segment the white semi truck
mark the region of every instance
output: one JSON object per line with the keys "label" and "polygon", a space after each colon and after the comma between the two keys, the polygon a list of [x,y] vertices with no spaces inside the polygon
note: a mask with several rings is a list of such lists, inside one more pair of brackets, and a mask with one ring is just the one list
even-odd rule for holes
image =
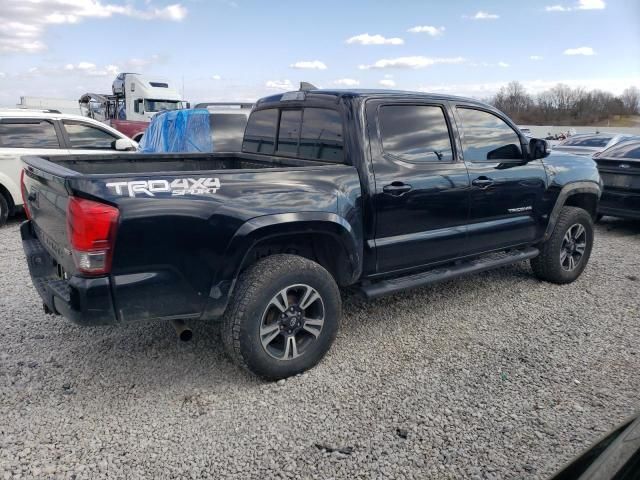
{"label": "white semi truck", "polygon": [[140,74],[127,72],[118,74],[112,85],[112,95],[106,94],[85,93],[79,100],[81,109],[84,115],[104,122],[135,140],[139,142],[153,116],[158,112],[188,108],[188,104],[182,100],[180,93],[169,81],[146,77]]}

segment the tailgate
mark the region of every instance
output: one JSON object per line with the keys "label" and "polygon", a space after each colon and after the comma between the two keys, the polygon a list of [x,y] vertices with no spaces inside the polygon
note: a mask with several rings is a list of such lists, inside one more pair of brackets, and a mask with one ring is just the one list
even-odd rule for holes
{"label": "tailgate", "polygon": [[24,198],[31,217],[34,232],[44,247],[56,262],[62,277],[67,273],[71,275],[76,269],[67,237],[66,216],[67,205],[69,197],[64,178],[41,170],[30,165],[25,165],[23,180]]}

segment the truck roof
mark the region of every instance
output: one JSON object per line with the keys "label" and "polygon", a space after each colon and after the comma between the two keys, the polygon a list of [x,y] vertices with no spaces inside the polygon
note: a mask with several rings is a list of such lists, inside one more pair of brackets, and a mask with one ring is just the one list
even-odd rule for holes
{"label": "truck roof", "polygon": [[335,97],[335,101],[341,98],[353,98],[357,97],[366,98],[370,97],[391,96],[399,98],[418,98],[440,100],[447,100],[462,101],[481,105],[485,105],[484,103],[475,99],[458,96],[424,92],[380,89],[314,89],[316,90],[286,92],[262,98],[256,104],[257,106],[289,100],[293,100],[296,95],[302,96],[296,100],[309,99],[320,100],[327,97]]}

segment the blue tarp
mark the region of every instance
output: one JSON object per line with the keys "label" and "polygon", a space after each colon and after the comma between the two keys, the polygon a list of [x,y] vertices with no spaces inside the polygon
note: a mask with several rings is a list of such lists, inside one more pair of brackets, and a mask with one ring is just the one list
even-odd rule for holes
{"label": "blue tarp", "polygon": [[140,152],[145,153],[194,152],[213,152],[213,141],[211,132],[209,111],[205,109],[183,109],[160,113],[154,116],[140,143]]}

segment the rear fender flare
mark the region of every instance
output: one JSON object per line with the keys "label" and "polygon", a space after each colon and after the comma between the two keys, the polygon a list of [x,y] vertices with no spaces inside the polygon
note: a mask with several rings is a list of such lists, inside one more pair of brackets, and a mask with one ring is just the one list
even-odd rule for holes
{"label": "rear fender flare", "polygon": [[234,290],[237,279],[253,247],[264,240],[290,235],[303,234],[318,234],[329,235],[336,239],[344,249],[349,263],[349,278],[344,278],[342,284],[351,284],[359,279],[362,271],[362,236],[357,234],[347,220],[334,213],[324,212],[300,212],[260,216],[247,221],[238,229],[230,241],[224,256],[226,261],[213,283],[209,296],[209,303],[204,314],[204,318],[215,318],[221,316]]}
{"label": "rear fender flare", "polygon": [[302,212],[270,215],[257,217],[246,222],[239,228],[229,244],[228,253],[235,258],[239,257],[238,252],[242,254],[242,260],[235,266],[234,279],[240,272],[240,268],[245,264],[247,257],[253,246],[262,241],[274,238],[299,234],[319,234],[332,236],[344,248],[350,267],[350,276],[346,279],[346,283],[352,283],[360,277],[362,270],[362,239],[358,240],[351,225],[345,219],[334,213],[322,212]]}

